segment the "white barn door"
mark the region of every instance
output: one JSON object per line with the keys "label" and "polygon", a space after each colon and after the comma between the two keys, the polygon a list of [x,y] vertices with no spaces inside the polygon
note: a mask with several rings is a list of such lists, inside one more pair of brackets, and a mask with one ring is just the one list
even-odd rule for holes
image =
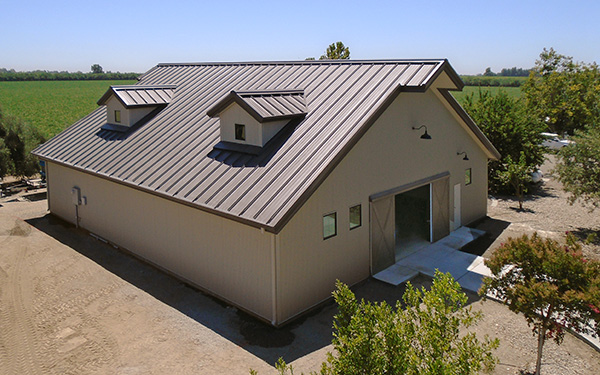
{"label": "white barn door", "polygon": [[394,194],[371,202],[370,210],[371,244],[371,273],[375,274],[387,268],[395,263],[395,213]]}

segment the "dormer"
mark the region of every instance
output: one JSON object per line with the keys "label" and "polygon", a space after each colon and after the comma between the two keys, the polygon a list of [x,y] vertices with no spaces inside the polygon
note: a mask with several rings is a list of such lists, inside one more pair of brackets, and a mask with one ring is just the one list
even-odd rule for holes
{"label": "dormer", "polygon": [[107,120],[106,124],[102,126],[102,129],[125,132],[142,120],[148,120],[150,116],[154,115],[171,102],[176,86],[172,85],[149,86],[135,85],[127,85],[125,86],[111,86],[98,102],[98,105],[107,105]]}
{"label": "dormer", "polygon": [[206,112],[209,117],[219,117],[221,141],[218,146],[229,149],[235,149],[256,154],[281,130],[292,120],[305,117],[307,113],[303,90],[266,90],[262,91],[232,91],[216,103]]}

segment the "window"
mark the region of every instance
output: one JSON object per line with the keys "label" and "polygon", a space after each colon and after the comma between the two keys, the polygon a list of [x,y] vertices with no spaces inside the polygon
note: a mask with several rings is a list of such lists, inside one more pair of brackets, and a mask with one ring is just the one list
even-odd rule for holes
{"label": "window", "polygon": [[245,129],[245,125],[241,124],[235,124],[235,139],[245,141],[246,139]]}
{"label": "window", "polygon": [[355,206],[350,207],[349,212],[349,229],[351,230],[360,227],[362,223],[361,222],[361,206],[360,204]]}
{"label": "window", "polygon": [[465,170],[465,185],[467,185],[471,184],[471,168],[469,168]]}
{"label": "window", "polygon": [[115,122],[120,123],[121,121],[121,111],[119,110],[115,110],[114,113]]}
{"label": "window", "polygon": [[323,216],[323,239],[327,239],[336,235],[337,233],[337,216],[335,212],[334,213],[328,214]]}

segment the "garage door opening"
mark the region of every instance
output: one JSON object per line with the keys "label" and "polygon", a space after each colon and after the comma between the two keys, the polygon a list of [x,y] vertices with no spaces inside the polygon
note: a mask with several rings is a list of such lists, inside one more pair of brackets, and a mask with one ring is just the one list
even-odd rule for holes
{"label": "garage door opening", "polygon": [[397,260],[411,253],[427,244],[431,241],[431,185],[427,184],[418,188],[414,189],[395,195],[395,259]]}
{"label": "garage door opening", "polygon": [[394,264],[398,260],[419,249],[423,245],[439,240],[449,234],[449,173],[445,172],[441,174],[390,190],[372,195],[370,199],[371,255],[371,273],[375,274]]}

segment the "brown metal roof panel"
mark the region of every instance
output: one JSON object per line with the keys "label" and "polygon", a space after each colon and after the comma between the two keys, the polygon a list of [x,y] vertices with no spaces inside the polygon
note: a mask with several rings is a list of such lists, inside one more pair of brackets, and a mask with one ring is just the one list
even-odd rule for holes
{"label": "brown metal roof panel", "polygon": [[423,64],[420,68],[413,76],[407,84],[407,85],[417,87],[422,87],[426,83],[425,79],[428,77],[432,70],[436,69],[436,65],[430,64]]}
{"label": "brown metal roof panel", "polygon": [[[269,188],[279,188],[278,184],[291,182],[285,177],[294,173],[296,169],[302,168],[304,164],[302,161],[311,159],[311,155],[315,149],[320,149],[331,135],[332,127],[330,120],[336,118],[337,114],[341,111],[345,104],[341,99],[354,84],[350,79],[342,80],[339,87],[331,86],[327,87],[325,91],[329,91],[327,105],[318,107],[313,112],[316,117],[310,120],[305,121],[307,132],[301,135],[297,143],[292,150],[282,155],[281,162],[273,166],[269,173],[261,183],[259,189],[251,194],[245,194],[246,198],[240,199],[238,206],[232,211],[238,214],[244,214],[256,200],[263,199],[269,199],[270,194],[264,192]],[[372,71],[369,67],[360,67],[356,70],[362,70],[362,74],[358,77],[364,77],[367,72]],[[320,126],[309,126],[312,124],[317,124]],[[373,77],[368,74],[367,79]],[[306,155],[303,157],[298,155]]]}
{"label": "brown metal roof panel", "polygon": [[[253,179],[246,180],[239,188],[239,190],[223,203],[223,209],[236,214],[241,214],[248,201],[254,198],[248,196],[255,186],[264,186],[264,184],[269,183],[272,179],[276,179],[283,169],[287,167],[290,162],[284,159],[292,155],[298,155],[298,152],[306,147],[309,141],[309,137],[303,137],[304,133],[310,130],[310,121],[308,117],[294,132],[290,138],[281,148],[266,167],[258,170]],[[319,93],[315,98],[315,105],[318,107],[308,116],[314,116],[314,120],[319,120],[327,110],[326,108],[318,106],[318,101],[331,98],[338,91],[335,87],[324,85],[319,85],[318,90],[327,94],[319,100]],[[330,72],[335,75],[335,80],[338,84],[345,85],[349,85],[348,80],[352,73],[351,69],[345,69],[340,72]],[[323,78],[332,78],[330,75]],[[270,177],[268,180],[264,176]]]}
{"label": "brown metal roof panel", "polygon": [[[136,180],[144,183],[148,183],[160,189],[166,190],[165,186],[171,186],[175,184],[170,180],[182,180],[197,166],[201,164],[210,162],[206,157],[206,151],[207,145],[211,145],[217,142],[218,138],[218,130],[212,129],[210,133],[203,129],[191,129],[195,131],[189,135],[189,138],[196,138],[198,142],[183,142],[177,146],[177,150],[170,155],[164,152],[164,159],[162,165],[148,166],[145,171],[141,171],[139,175],[135,177]],[[156,174],[152,171],[156,169],[165,171],[160,174]],[[185,154],[185,158],[180,156]],[[168,165],[168,168],[163,167]]]}
{"label": "brown metal roof panel", "polygon": [[[264,214],[269,215],[270,211],[279,209],[277,203],[283,189],[288,189],[297,184],[301,181],[312,179],[319,172],[315,169],[328,164],[324,156],[332,153],[335,148],[346,139],[348,135],[356,124],[350,117],[360,115],[368,111],[369,107],[360,105],[365,101],[365,96],[361,95],[361,92],[371,94],[373,93],[373,88],[377,87],[380,80],[385,78],[390,72],[384,75],[377,75],[378,78],[372,77],[367,78],[360,83],[364,84],[359,92],[354,93],[353,97],[341,108],[337,112],[329,124],[331,131],[328,135],[323,134],[322,139],[316,139],[312,148],[310,157],[305,158],[307,164],[299,166],[296,170],[288,169],[289,173],[285,173],[281,176],[282,182],[278,185],[270,184],[267,189],[259,194],[254,208],[248,210],[248,215],[251,215],[255,219]],[[272,206],[271,210],[267,210],[267,206]],[[343,113],[347,115],[340,115]],[[311,165],[315,167],[308,167]]]}
{"label": "brown metal roof panel", "polygon": [[[341,124],[358,124],[371,112],[375,112],[379,105],[372,105],[376,102],[382,103],[386,96],[386,92],[374,92],[378,94],[375,98],[368,100],[363,100],[359,108],[350,108],[344,112],[349,114],[348,117],[340,120]],[[279,215],[278,212],[283,212],[282,207],[287,204],[290,200],[277,192],[273,194],[265,194],[266,197],[271,195],[275,198],[267,203],[270,207],[264,207],[261,212],[254,213],[254,217],[261,222],[271,223],[272,220]],[[298,186],[298,190],[303,185],[311,183],[312,180],[321,173],[323,168],[328,165],[327,159],[322,155],[314,154],[310,160],[318,160],[322,163],[313,163],[313,168],[303,168],[304,171],[294,176],[294,181],[299,181]],[[359,127],[355,126],[350,128],[346,126],[341,126],[343,132],[337,132],[336,136],[328,139],[328,142],[337,144],[336,148],[342,147],[345,141],[358,131]],[[380,84],[385,87],[392,87],[396,86],[397,75],[390,75],[385,76],[385,81]],[[338,152],[334,150],[330,151],[333,156]],[[323,147],[318,150],[326,149]]]}

